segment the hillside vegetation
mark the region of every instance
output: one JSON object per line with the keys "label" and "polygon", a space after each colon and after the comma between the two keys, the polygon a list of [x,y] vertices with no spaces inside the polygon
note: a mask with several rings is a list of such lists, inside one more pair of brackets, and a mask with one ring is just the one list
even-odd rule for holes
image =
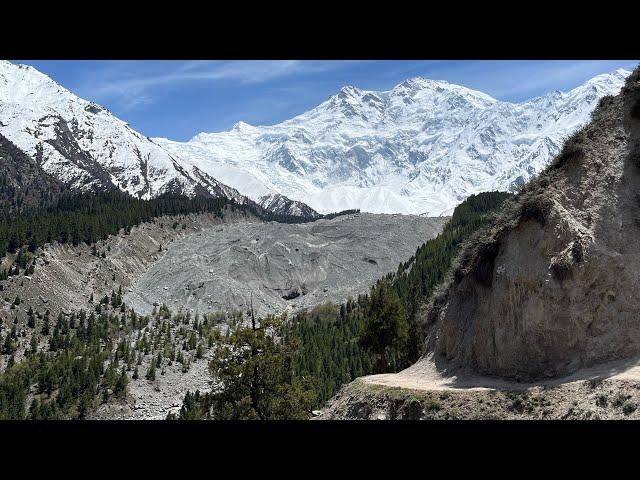
{"label": "hillside vegetation", "polygon": [[0,135],[0,179],[0,215],[14,215],[28,209],[45,207],[51,205],[60,195],[64,189],[63,184],[45,172],[26,155],[4,136]]}
{"label": "hillside vegetation", "polygon": [[454,213],[440,235],[419,247],[411,260],[399,265],[397,272],[383,277],[372,288],[369,295],[362,295],[339,306],[324,305],[295,316],[290,323],[288,338],[298,339],[301,345],[300,355],[293,366],[298,377],[314,376],[319,380],[319,405],[335,394],[341,385],[359,376],[375,373],[394,372],[407,367],[418,359],[423,352],[425,333],[416,313],[443,279],[460,247],[478,228],[490,221],[493,214],[510,195],[502,192],[490,192],[472,196],[455,209]]}

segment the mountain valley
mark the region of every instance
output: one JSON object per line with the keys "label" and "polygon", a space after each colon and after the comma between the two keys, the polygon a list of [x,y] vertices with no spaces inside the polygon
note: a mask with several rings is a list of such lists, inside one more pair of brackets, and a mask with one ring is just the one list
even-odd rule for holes
{"label": "mountain valley", "polygon": [[516,104],[452,83],[415,76],[383,92],[345,86],[318,106],[278,124],[256,127],[240,121],[228,132],[200,133],[187,142],[147,137],[97,103],[84,100],[34,68],[0,60],[0,419],[302,420],[403,419],[640,419],[640,302],[635,292],[640,276],[640,70],[601,74],[567,92],[556,91]]}

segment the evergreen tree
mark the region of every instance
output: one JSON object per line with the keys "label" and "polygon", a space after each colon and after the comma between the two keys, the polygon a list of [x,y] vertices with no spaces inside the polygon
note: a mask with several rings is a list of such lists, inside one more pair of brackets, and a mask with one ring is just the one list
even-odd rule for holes
{"label": "evergreen tree", "polygon": [[46,336],[49,335],[50,329],[49,317],[48,314],[45,314],[41,331],[42,335]]}
{"label": "evergreen tree", "polygon": [[117,398],[123,398],[126,394],[128,382],[128,378],[126,374],[125,369],[123,368],[120,375],[115,383],[114,394]]}
{"label": "evergreen tree", "polygon": [[11,334],[8,334],[5,338],[3,345],[2,353],[6,355],[8,355],[12,354],[15,350],[15,345],[11,336]]}
{"label": "evergreen tree", "polygon": [[150,366],[145,377],[147,380],[154,381],[156,378],[156,367],[155,362],[152,361]]}
{"label": "evergreen tree", "polygon": [[[264,318],[259,326],[254,321],[251,327],[238,326],[216,349],[209,369],[219,380],[222,386],[220,390],[208,395],[207,404],[213,418],[220,419],[299,419],[308,418],[311,409],[316,400],[314,387],[309,380],[294,378],[292,368],[292,357],[296,353],[287,345],[274,339],[283,329],[282,319]],[[273,331],[274,335],[266,334],[267,330]]]}
{"label": "evergreen tree", "polygon": [[408,338],[409,328],[405,310],[396,291],[390,285],[388,281],[382,281],[377,284],[371,292],[367,320],[359,340],[361,344],[377,358],[377,373],[385,373],[392,365],[392,359],[401,358],[406,350],[406,343]]}
{"label": "evergreen tree", "polygon": [[28,315],[27,324],[27,325],[30,329],[34,329],[36,326],[36,319],[32,309],[30,308]]}

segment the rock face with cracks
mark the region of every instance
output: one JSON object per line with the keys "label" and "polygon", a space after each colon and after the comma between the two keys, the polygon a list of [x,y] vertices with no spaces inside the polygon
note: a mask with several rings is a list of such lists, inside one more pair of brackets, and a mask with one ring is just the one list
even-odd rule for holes
{"label": "rock face with cracks", "polygon": [[256,315],[272,314],[296,310],[328,301],[340,302],[360,293],[366,293],[380,276],[396,270],[399,263],[409,259],[419,245],[439,234],[447,219],[397,215],[380,215],[360,213],[302,224],[264,223],[225,224],[190,236],[172,244],[162,259],[154,264],[130,287],[132,291],[123,297],[126,303],[140,313],[148,313],[157,305],[167,304],[172,310],[182,307],[202,313],[220,310],[249,309],[252,301]]}

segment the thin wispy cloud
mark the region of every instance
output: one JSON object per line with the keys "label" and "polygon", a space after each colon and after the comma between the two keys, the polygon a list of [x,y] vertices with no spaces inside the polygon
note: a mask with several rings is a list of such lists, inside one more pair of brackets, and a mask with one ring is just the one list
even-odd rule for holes
{"label": "thin wispy cloud", "polygon": [[81,95],[87,95],[103,102],[116,102],[125,110],[131,110],[158,101],[164,92],[198,83],[210,83],[213,87],[217,83],[231,83],[237,86],[263,83],[286,77],[309,75],[338,69],[347,66],[347,62],[316,62],[293,60],[281,60],[271,61],[258,60],[254,61],[203,61],[181,62],[169,69],[165,67],[154,71],[146,71],[134,62],[118,62],[114,65],[106,67],[103,72],[96,72],[76,88]]}

